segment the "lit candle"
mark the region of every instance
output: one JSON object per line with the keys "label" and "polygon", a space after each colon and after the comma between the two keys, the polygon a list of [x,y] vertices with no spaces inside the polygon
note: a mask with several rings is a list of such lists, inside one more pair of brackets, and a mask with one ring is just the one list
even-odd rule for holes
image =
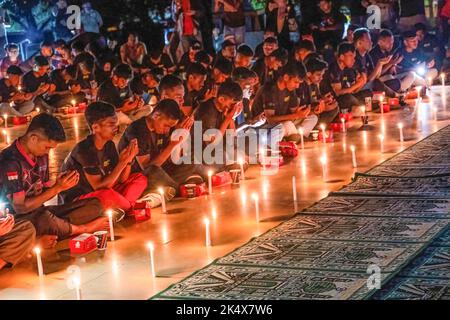
{"label": "lit candle", "polygon": [[354,145],[351,145],[350,147],[352,155],[352,158],[353,168],[357,168],[356,154],[356,150]]}
{"label": "lit candle", "polygon": [[346,133],[346,123],[345,118],[341,118],[342,126],[342,132],[345,133]]}
{"label": "lit candle", "polygon": [[79,277],[77,275],[74,279],[75,288],[77,300],[82,300],[81,289],[81,281]]}
{"label": "lit candle", "polygon": [[299,129],[299,133],[301,141],[301,149],[304,149],[304,131],[303,127],[300,127]]}
{"label": "lit candle", "polygon": [[441,76],[441,80],[442,86],[445,86],[445,74],[443,73],[441,73],[440,78]]}
{"label": "lit candle", "polygon": [[384,136],[383,134],[379,134],[378,137],[380,141],[380,149],[381,153],[384,153]]}
{"label": "lit candle", "polygon": [[326,155],[322,155],[320,158],[320,163],[321,161],[322,167],[323,179],[326,180],[327,170],[326,166],[327,160]]}
{"label": "lit candle", "polygon": [[75,107],[76,103],[76,101],[77,100],[73,99],[71,101],[72,106]]}
{"label": "lit candle", "polygon": [[367,115],[366,114],[366,107],[365,106],[361,106],[361,111],[363,116]]}
{"label": "lit candle", "polygon": [[263,168],[264,171],[265,169],[265,153],[264,148],[261,147],[260,150],[260,158],[261,164]]}
{"label": "lit candle", "polygon": [[164,189],[163,188],[159,188],[158,191],[161,197],[162,213],[167,213],[165,199],[164,193]]}
{"label": "lit candle", "polygon": [[436,107],[432,107],[433,114],[434,118],[434,121],[437,121],[438,120],[437,115],[437,108]]}
{"label": "lit candle", "polygon": [[239,158],[238,160],[239,166],[240,164],[241,175],[240,179],[243,180],[245,180],[244,164],[244,162],[243,158]]}
{"label": "lit candle", "polygon": [[112,217],[113,219],[113,213],[111,209],[107,211],[108,219],[109,219],[110,235],[110,239],[111,241],[115,241],[115,237],[114,232],[113,222]]}
{"label": "lit candle", "polygon": [[324,143],[326,143],[326,134],[325,130],[326,128],[325,124],[321,124],[320,127],[322,131],[323,144]]}
{"label": "lit candle", "polygon": [[20,90],[21,92],[22,88],[19,84],[18,89],[19,92]]}
{"label": "lit candle", "polygon": [[293,194],[294,208],[295,212],[299,211],[298,210],[297,205],[297,193],[296,182],[296,178],[294,175],[292,178],[292,190]]}
{"label": "lit candle", "polygon": [[402,123],[398,123],[399,132],[400,136],[400,142],[403,143],[404,141],[403,129],[403,125]]}
{"label": "lit candle", "polygon": [[8,123],[8,114],[5,113],[3,116],[4,116],[5,126],[6,129],[8,126],[7,121]]}
{"label": "lit candle", "polygon": [[204,218],[205,230],[205,243],[206,247],[207,247],[211,246],[210,229],[210,222],[208,218]]}
{"label": "lit candle", "polygon": [[36,109],[37,114],[38,113],[40,113],[40,108],[38,106]]}
{"label": "lit candle", "polygon": [[7,142],[8,138],[6,129],[3,129],[2,132],[3,137],[4,135],[4,139],[5,143],[9,143]]}
{"label": "lit candle", "polygon": [[208,191],[211,196],[212,194],[212,177],[213,173],[210,169],[208,172]]}
{"label": "lit candle", "polygon": [[252,194],[252,199],[254,200],[255,206],[255,213],[256,221],[258,224],[260,219],[259,214],[259,198],[257,194],[255,193]]}
{"label": "lit candle", "polygon": [[149,248],[150,257],[150,261],[151,273],[152,277],[156,277],[155,269],[154,258],[154,246],[152,242],[148,242],[147,244],[148,250]]}
{"label": "lit candle", "polygon": [[44,274],[43,273],[43,266],[41,256],[41,251],[39,247],[35,247],[34,250],[34,251],[36,255],[37,262],[38,272],[39,277],[42,278]]}

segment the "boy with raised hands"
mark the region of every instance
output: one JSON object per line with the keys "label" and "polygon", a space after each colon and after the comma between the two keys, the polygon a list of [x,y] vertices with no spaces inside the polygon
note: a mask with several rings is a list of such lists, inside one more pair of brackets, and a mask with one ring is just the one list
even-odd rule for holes
{"label": "boy with raised hands", "polygon": [[87,122],[91,130],[91,134],[85,139],[77,144],[67,157],[62,166],[62,171],[75,170],[80,176],[80,183],[60,194],[60,199],[65,202],[69,202],[80,199],[96,198],[100,200],[104,208],[119,209],[126,213],[131,210],[137,200],[147,186],[147,178],[139,173],[132,173],[131,170],[134,159],[139,150],[136,139],[131,141],[118,153],[113,140],[118,131],[118,118],[114,106],[105,102],[94,102],[88,106],[85,112]]}

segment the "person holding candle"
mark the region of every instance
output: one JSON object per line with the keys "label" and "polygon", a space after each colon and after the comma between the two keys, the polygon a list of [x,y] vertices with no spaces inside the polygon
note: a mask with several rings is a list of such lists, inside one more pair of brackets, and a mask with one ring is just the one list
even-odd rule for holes
{"label": "person holding candle", "polygon": [[33,96],[31,93],[25,93],[20,91],[19,88],[21,77],[23,73],[19,67],[15,66],[10,66],[6,72],[6,77],[0,80],[0,114],[7,114],[11,116],[23,116],[31,113],[35,108],[34,104],[32,100]]}
{"label": "person holding candle", "polygon": [[6,214],[4,218],[0,218],[0,270],[6,267],[12,267],[25,259],[32,249],[35,241],[36,231],[32,223],[28,221],[15,222],[14,216],[10,214]]}
{"label": "person holding candle", "polygon": [[184,117],[176,101],[171,99],[163,99],[158,104],[150,115],[133,122],[125,131],[119,143],[119,151],[124,150],[131,141],[136,140],[138,149],[132,168],[132,172],[138,172],[144,174],[148,180],[148,185],[141,199],[145,199],[151,202],[152,208],[161,205],[161,197],[157,189],[162,187],[164,191],[165,200],[170,201],[177,193],[181,184],[199,184],[203,182],[203,178],[198,174],[200,171],[198,166],[191,164],[175,164],[173,160],[181,151],[180,146],[184,141],[184,137],[176,138],[172,138],[172,133],[174,129],[181,129],[188,133],[193,123],[193,117]]}
{"label": "person holding candle", "polygon": [[399,51],[399,53],[403,56],[403,60],[399,63],[398,68],[399,66],[398,72],[414,72],[415,78],[413,85],[418,86],[427,86],[427,79],[430,78],[433,80],[438,76],[438,71],[436,67],[436,60],[432,57],[427,57],[419,47],[419,42],[415,30],[410,30],[402,33],[403,41],[403,45]]}
{"label": "person holding candle", "polygon": [[118,153],[113,140],[118,131],[118,118],[114,106],[105,102],[94,102],[87,107],[84,115],[92,133],[85,139],[76,145],[63,162],[61,171],[75,171],[81,176],[78,184],[60,194],[60,202],[67,203],[80,199],[96,198],[100,200],[104,209],[113,208],[129,212],[141,195],[147,186],[147,178],[140,173],[132,173],[132,167],[135,157],[139,153],[137,140],[133,139]]}
{"label": "person holding candle", "polygon": [[159,99],[159,95],[158,86],[160,79],[160,74],[153,70],[152,71],[148,71],[142,74],[136,75],[134,77],[130,82],[129,85],[132,94],[140,96],[144,101],[147,104],[153,107],[155,106]]}
{"label": "person holding candle", "polygon": [[0,153],[0,179],[3,193],[7,201],[7,208],[14,216],[17,222],[24,221],[30,221],[35,227],[37,236],[43,243],[43,247],[53,247],[57,240],[62,240],[83,233],[90,233],[108,228],[108,219],[102,216],[102,207],[98,200],[94,199],[76,201],[64,205],[48,206],[43,205],[59,194],[78,184],[79,177],[78,173],[73,171],[61,173],[54,183],[49,179],[49,152],[66,139],[64,130],[58,119],[47,113],[41,113],[33,118],[24,135],[20,137]]}
{"label": "person holding candle", "polygon": [[55,86],[55,90],[52,95],[48,98],[47,102],[51,105],[57,110],[62,107],[68,106],[72,106],[71,101],[74,100],[78,103],[86,101],[86,94],[82,91],[81,84],[77,80],[77,67],[71,65],[64,68],[60,69],[53,70],[50,75],[50,80]]}

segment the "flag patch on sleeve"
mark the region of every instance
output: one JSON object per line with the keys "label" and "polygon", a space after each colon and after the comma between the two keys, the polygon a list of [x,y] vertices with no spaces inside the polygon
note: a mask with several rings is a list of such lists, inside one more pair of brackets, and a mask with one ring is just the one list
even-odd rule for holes
{"label": "flag patch on sleeve", "polygon": [[18,172],[7,172],[7,177],[9,181],[14,180],[18,180]]}

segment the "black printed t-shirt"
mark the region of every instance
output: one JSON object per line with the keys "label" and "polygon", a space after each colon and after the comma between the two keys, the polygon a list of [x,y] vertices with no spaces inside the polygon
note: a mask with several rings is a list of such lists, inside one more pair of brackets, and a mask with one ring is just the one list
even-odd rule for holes
{"label": "black printed t-shirt", "polygon": [[0,155],[0,178],[2,194],[9,203],[9,208],[12,213],[14,213],[12,205],[13,196],[23,194],[27,197],[32,197],[40,195],[46,187],[50,187],[49,176],[49,164],[48,155],[31,159],[25,152],[19,141],[17,140],[2,151]]}
{"label": "black printed t-shirt", "polygon": [[132,94],[141,95],[145,94],[145,93],[150,95],[151,96],[155,96],[159,98],[159,93],[157,88],[155,87],[150,87],[143,83],[140,75],[139,75],[137,76],[136,76],[131,80],[129,84],[129,88]]}
{"label": "black printed t-shirt", "polygon": [[299,100],[295,91],[290,92],[286,89],[280,90],[275,82],[266,83],[261,89],[262,91],[261,101],[258,103],[262,103],[263,110],[275,110],[275,116],[281,116],[291,114],[291,109],[295,108],[299,106]]}
{"label": "black printed t-shirt", "polygon": [[363,57],[358,51],[356,54],[356,59],[354,67],[359,73],[363,73],[370,74],[374,69],[374,64],[369,54],[365,54]]}
{"label": "black printed t-shirt", "polygon": [[426,56],[423,54],[422,50],[418,48],[412,52],[407,52],[403,47],[399,53],[403,56],[403,60],[400,62],[399,66],[402,68],[399,68],[398,72],[400,73],[408,71],[415,71],[416,68],[427,60]]}
{"label": "black printed t-shirt", "polygon": [[99,87],[98,94],[98,100],[106,102],[111,104],[117,108],[121,108],[127,98],[128,99],[130,96],[130,91],[128,86],[123,89],[120,89],[114,86],[110,78]]}
{"label": "black printed t-shirt", "polygon": [[60,198],[66,203],[74,200],[83,195],[93,192],[94,190],[86,178],[86,174],[104,177],[110,174],[118,164],[119,160],[119,156],[115,145],[113,141],[108,141],[101,150],[97,149],[94,143],[93,135],[89,135],[87,138],[79,142],[69,154],[63,163],[61,168],[61,172],[65,172],[75,170],[80,174],[80,179],[78,184],[74,187],[60,194]]}
{"label": "black printed t-shirt", "polygon": [[[139,150],[138,156],[142,156],[149,155],[151,160],[152,159],[159,155],[167,146],[170,141],[170,135],[160,135],[153,131],[148,128],[146,119],[145,117],[135,121],[128,126],[121,138],[119,144],[118,148],[120,152],[128,146],[133,139],[137,139]],[[143,170],[137,162],[136,160],[132,166],[132,172],[139,172]]]}
{"label": "black printed t-shirt", "polygon": [[341,69],[337,63],[338,62],[335,62],[330,65],[327,75],[328,80],[329,79],[331,84],[335,84],[340,83],[343,89],[351,87],[356,81],[356,70],[351,68],[347,68]]}
{"label": "black printed t-shirt", "polygon": [[51,83],[49,76],[46,73],[45,75],[40,77],[36,77],[33,71],[30,71],[24,75],[22,79],[22,82],[23,90],[28,93],[32,93],[36,91],[42,83],[43,84]]}
{"label": "black printed t-shirt", "polygon": [[144,66],[153,69],[161,70],[167,72],[167,70],[173,67],[174,65],[169,55],[165,53],[162,53],[158,62],[156,62],[156,63],[152,61],[149,55],[144,56],[143,63]]}
{"label": "black printed t-shirt", "polygon": [[7,86],[5,82],[5,79],[1,79],[0,82],[0,102],[4,103],[9,101],[17,92],[17,88],[11,85],[12,86]]}

